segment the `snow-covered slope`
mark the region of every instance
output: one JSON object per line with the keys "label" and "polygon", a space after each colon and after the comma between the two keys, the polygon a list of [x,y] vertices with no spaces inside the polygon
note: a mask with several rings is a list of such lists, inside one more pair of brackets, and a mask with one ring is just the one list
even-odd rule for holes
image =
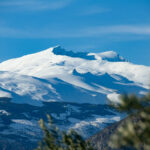
{"label": "snow-covered slope", "polygon": [[[6,137],[11,134],[19,136],[22,135],[31,139],[35,140],[38,131],[41,135],[39,128],[35,128],[39,119],[44,117],[46,113],[50,113],[53,117],[57,124],[64,128],[73,128],[79,131],[86,137],[94,133],[108,124],[120,120],[120,114],[119,114],[107,106],[108,99],[119,102],[119,94],[126,93],[135,93],[141,95],[146,93],[149,86],[150,67],[141,65],[136,65],[129,62],[114,51],[110,51],[102,53],[91,53],[67,51],[59,46],[56,46],[40,52],[13,59],[0,63],[0,100],[3,99],[0,106],[0,112],[2,116],[5,116],[0,125],[0,136],[8,135]],[[19,110],[21,106],[22,110]]]}
{"label": "snow-covered slope", "polygon": [[[13,92],[19,95],[31,95],[32,99],[39,100],[50,100],[54,98],[43,97],[50,91],[56,92],[55,95],[60,95],[53,88],[51,82],[56,78],[71,85],[81,89],[106,95],[111,94],[115,92],[135,92],[132,90],[130,91],[126,86],[132,87],[133,86],[137,86],[140,88],[135,88],[137,93],[137,89],[142,91],[144,86],[146,88],[150,82],[149,79],[150,71],[150,67],[139,65],[135,65],[126,61],[123,57],[112,51],[101,53],[85,53],[81,52],[75,53],[71,51],[67,51],[58,46],[37,53],[6,61],[0,64],[0,71],[6,71],[2,73],[0,77],[1,81],[1,87],[6,90]],[[39,82],[41,79],[45,79],[47,83],[47,91],[45,85],[41,86],[44,80]],[[106,103],[102,100],[93,102],[100,103]],[[39,89],[43,96],[42,98],[38,91],[38,95],[36,94]],[[32,79],[36,77],[40,79],[38,79]],[[124,84],[124,88],[120,87]],[[54,99],[59,100],[55,97]],[[61,99],[61,97],[58,98]]]}
{"label": "snow-covered slope", "polygon": [[0,64],[0,70],[3,71],[10,71],[22,74],[27,75],[44,78],[57,77],[66,81],[71,82],[70,80],[75,78],[71,76],[71,72],[75,69],[81,73],[85,73],[90,72],[94,74],[105,73],[122,75],[130,80],[137,82],[143,85],[147,85],[147,84],[149,80],[148,76],[150,73],[150,67],[148,67],[140,65],[135,65],[131,63],[125,61],[125,59],[116,53],[112,51],[101,53],[95,54],[97,53],[75,53],[70,51],[68,52],[58,46],[59,47],[50,48],[46,50],[34,54],[28,55],[18,58],[9,60],[4,62]]}

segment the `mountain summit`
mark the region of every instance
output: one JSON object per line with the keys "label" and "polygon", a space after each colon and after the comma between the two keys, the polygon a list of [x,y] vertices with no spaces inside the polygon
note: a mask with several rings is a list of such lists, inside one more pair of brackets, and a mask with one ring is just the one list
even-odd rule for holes
{"label": "mountain summit", "polygon": [[125,59],[115,52],[114,51],[110,51],[102,53],[97,53],[96,55],[96,53],[80,52],[67,51],[64,49],[60,47],[62,46],[57,46],[55,47],[54,47],[52,51],[55,55],[59,55],[71,57],[80,58],[90,60],[95,60],[99,59],[100,61],[100,59],[110,61],[125,61]]}
{"label": "mountain summit", "polygon": [[[148,86],[149,80],[147,75],[150,74],[150,67],[135,65],[124,60],[125,59],[115,52],[111,51],[100,53],[91,53],[79,52],[67,51],[59,46],[56,46],[40,52],[34,54],[26,55],[22,57],[13,59],[0,63],[0,72],[1,70],[0,81],[1,81],[0,86],[2,88],[1,93],[5,94],[7,90],[9,97],[14,93],[20,96],[28,96],[30,100],[26,101],[26,100],[23,101],[31,104],[33,100],[35,104],[36,103],[41,103],[41,101],[49,101],[53,100],[58,101],[62,100],[63,101],[75,102],[78,100],[73,100],[73,97],[67,98],[66,96],[64,99],[54,86],[57,83],[60,87],[60,83],[67,84],[73,88],[80,88],[83,90],[90,91],[86,93],[98,93],[96,94],[88,94],[91,95],[97,95],[92,98],[89,96],[91,98],[78,98],[79,102],[102,103],[106,103],[106,97],[110,98],[112,94],[117,96],[120,93],[132,92],[136,92],[141,93],[145,91],[144,88]],[[23,100],[19,100],[20,103]],[[135,90],[133,90],[133,85],[134,87]],[[130,88],[123,88],[128,87]]]}

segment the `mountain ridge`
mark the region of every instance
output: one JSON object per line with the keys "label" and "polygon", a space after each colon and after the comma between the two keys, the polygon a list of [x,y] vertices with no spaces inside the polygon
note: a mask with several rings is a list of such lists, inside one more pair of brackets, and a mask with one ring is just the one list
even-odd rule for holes
{"label": "mountain ridge", "polygon": [[[53,91],[55,94],[55,90],[52,86],[51,81],[56,78],[63,82],[76,87],[86,90],[106,95],[106,99],[111,97],[109,94],[117,95],[117,91],[124,92],[134,92],[133,87],[140,93],[143,93],[147,90],[145,89],[148,79],[144,73],[150,73],[150,67],[141,66],[132,64],[124,60],[125,59],[115,52],[111,51],[102,53],[89,53],[79,52],[67,51],[59,46],[56,46],[40,52],[24,56],[19,58],[13,59],[0,63],[0,68],[1,74],[0,78],[1,82],[1,87],[8,90],[8,88],[18,94],[22,95],[26,94],[27,96],[31,93],[34,100],[41,100],[47,95],[48,91]],[[21,85],[26,86],[27,90],[22,89],[21,91],[17,93],[19,87],[21,88]],[[42,97],[36,94],[36,89],[44,93]],[[46,90],[41,90],[41,86],[37,86],[39,83],[44,86],[47,86]],[[141,87],[141,92],[135,87]],[[10,81],[13,83],[6,83],[5,84],[6,80]],[[102,59],[96,59],[96,55]],[[44,85],[41,79],[45,79]],[[131,90],[127,90],[122,87],[126,87]],[[117,62],[111,60],[114,58],[115,61],[117,58]],[[6,94],[1,89],[1,93]],[[91,57],[89,60],[89,56],[95,56],[93,57],[95,58]],[[145,80],[143,85],[142,81]],[[132,88],[129,88],[132,84]],[[36,96],[33,96],[35,92]],[[120,59],[118,63],[118,58]],[[135,82],[138,80],[140,82]],[[105,58],[108,57],[108,60]],[[125,70],[128,69],[128,72]],[[26,79],[26,83],[24,82]],[[102,101],[99,103],[103,103]]]}

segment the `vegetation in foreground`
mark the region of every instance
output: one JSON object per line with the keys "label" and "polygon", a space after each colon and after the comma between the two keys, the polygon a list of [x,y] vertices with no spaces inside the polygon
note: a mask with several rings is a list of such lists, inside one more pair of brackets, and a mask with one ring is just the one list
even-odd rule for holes
{"label": "vegetation in foreground", "polygon": [[38,148],[35,150],[93,150],[90,145],[90,144],[85,141],[78,133],[72,130],[71,130],[68,132],[64,131],[60,131],[52,122],[51,116],[47,115],[48,121],[48,125],[46,125],[42,119],[39,122],[41,128],[42,128],[44,135],[43,139],[39,144]]}
{"label": "vegetation in foreground", "polygon": [[115,108],[122,112],[126,112],[129,113],[129,117],[120,125],[110,139],[109,146],[112,148],[127,148],[137,150],[150,150],[150,93],[143,97],[138,97],[134,95],[124,96],[122,97],[121,101],[122,102],[117,105],[115,105]]}

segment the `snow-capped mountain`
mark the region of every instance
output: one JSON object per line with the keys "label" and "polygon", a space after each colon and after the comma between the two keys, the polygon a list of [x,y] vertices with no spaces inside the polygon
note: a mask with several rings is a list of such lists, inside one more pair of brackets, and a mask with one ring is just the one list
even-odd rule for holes
{"label": "snow-capped mountain", "polygon": [[59,46],[56,46],[40,52],[13,59],[0,63],[0,115],[3,116],[0,122],[0,134],[2,138],[9,138],[13,135],[17,140],[25,138],[31,142],[37,141],[41,134],[41,132],[38,127],[37,122],[40,118],[44,118],[47,113],[51,114],[56,123],[64,129],[69,128],[74,128],[86,137],[89,136],[109,124],[115,121],[119,121],[121,117],[120,114],[108,106],[108,99],[112,101],[119,102],[119,95],[123,93],[135,93],[141,95],[145,94],[148,90],[149,84],[150,67],[146,66],[132,64],[115,52],[114,51],[110,51],[102,53],[91,53],[67,51]]}

